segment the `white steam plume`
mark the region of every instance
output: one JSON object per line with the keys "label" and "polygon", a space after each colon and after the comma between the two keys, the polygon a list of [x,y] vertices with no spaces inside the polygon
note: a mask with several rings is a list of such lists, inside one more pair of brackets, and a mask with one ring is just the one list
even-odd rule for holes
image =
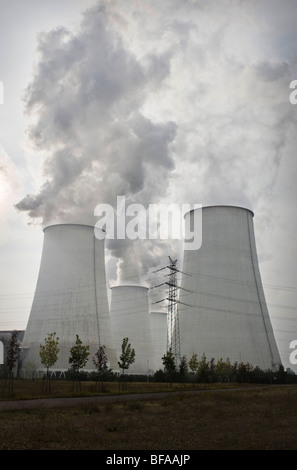
{"label": "white steam plume", "polygon": [[[296,164],[290,141],[293,137],[292,129],[296,124],[295,110],[289,102],[289,82],[297,77],[296,56],[293,52],[297,34],[292,18],[296,17],[296,6],[292,2],[240,1],[143,0],[124,2],[116,0],[103,2],[85,13],[79,31],[70,32],[61,27],[39,36],[39,58],[34,78],[27,91],[26,110],[35,118],[28,135],[34,147],[44,153],[43,172],[44,183],[35,194],[27,195],[16,207],[44,223],[62,221],[95,222],[93,215],[94,207],[101,202],[115,205],[117,195],[124,195],[146,206],[150,203],[165,202],[216,204],[238,204],[250,207],[260,216],[262,228],[268,227],[273,217],[275,193],[281,166],[293,169]],[[165,263],[170,245],[149,241],[130,246],[130,242],[109,245],[122,261],[137,253],[138,271],[141,275],[148,266]]]}

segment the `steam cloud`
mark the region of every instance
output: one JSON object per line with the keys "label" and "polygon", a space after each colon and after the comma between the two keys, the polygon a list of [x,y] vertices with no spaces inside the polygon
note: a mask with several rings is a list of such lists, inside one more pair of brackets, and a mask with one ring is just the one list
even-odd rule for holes
{"label": "steam cloud", "polygon": [[[164,202],[215,204],[237,204],[249,207],[263,216],[263,226],[268,223],[272,210],[271,196],[279,183],[279,169],[284,159],[294,158],[288,149],[288,139],[292,139],[291,129],[296,123],[295,111],[289,102],[289,83],[297,74],[295,57],[289,53],[295,32],[290,16],[277,2],[250,2],[171,0],[161,2],[144,0],[140,2],[101,2],[84,13],[79,30],[70,32],[62,26],[38,37],[38,61],[34,77],[26,92],[25,106],[33,121],[28,131],[28,137],[35,151],[43,152],[43,184],[36,193],[26,195],[15,207],[44,224],[57,221],[94,223],[94,207],[101,202],[115,205],[117,195],[126,195],[129,200],[144,204]],[[150,240],[132,245],[129,241],[108,244],[111,252],[120,259],[120,267],[131,265],[131,257],[137,260],[139,276],[150,266],[156,266],[172,250],[178,251],[177,246]],[[296,5],[286,3],[292,15],[296,17]]]}

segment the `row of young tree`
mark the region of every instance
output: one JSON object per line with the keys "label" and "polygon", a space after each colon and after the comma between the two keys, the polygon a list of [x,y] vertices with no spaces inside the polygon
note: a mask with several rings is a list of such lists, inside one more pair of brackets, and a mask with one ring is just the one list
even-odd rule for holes
{"label": "row of young tree", "polygon": [[[200,359],[194,353],[189,360],[183,355],[178,365],[170,348],[162,358],[163,369],[157,370],[150,380],[158,382],[168,382],[171,386],[173,382],[249,382],[272,383],[297,382],[297,376],[286,373],[282,365],[277,372],[271,370],[263,371],[258,366],[254,367],[248,363],[239,362],[231,363],[230,359],[208,360],[204,353]],[[69,353],[69,369],[66,377],[73,379],[73,387],[76,383],[76,389],[80,389],[82,377],[86,377],[83,370],[87,363],[90,355],[89,346],[82,343],[80,337],[76,334],[76,340]],[[60,350],[59,345],[59,338],[54,331],[48,335],[43,344],[41,344],[39,353],[42,365],[46,371],[43,380],[43,387],[47,392],[51,387],[51,370],[58,360]],[[101,345],[92,359],[95,369],[90,377],[98,382],[118,379],[118,373],[114,373],[109,365],[105,346]],[[13,331],[6,352],[6,364],[9,392],[13,387],[13,372],[20,355],[20,347],[18,339],[18,331]],[[119,384],[122,389],[126,390],[126,381],[131,379],[125,372],[135,360],[135,351],[129,342],[129,338],[124,337],[121,347],[121,353],[118,364],[122,372]],[[138,380],[144,379],[137,375]]]}
{"label": "row of young tree", "polygon": [[176,364],[175,357],[170,349],[162,358],[164,370],[160,370],[155,373],[155,378],[157,381],[180,382],[189,382],[208,383],[223,382],[280,383],[297,383],[297,375],[287,373],[281,364],[277,371],[269,370],[263,370],[258,366],[254,366],[248,363],[240,362],[231,363],[228,357],[225,361],[221,358],[217,361],[213,358],[208,360],[204,353],[199,360],[195,352],[189,360],[184,355],[181,359],[179,364]]}
{"label": "row of young tree", "polygon": [[[39,352],[41,363],[45,370],[42,389],[49,392],[51,385],[51,370],[58,361],[60,349],[59,346],[59,338],[54,331],[45,338],[44,344],[40,344],[40,348]],[[78,334],[76,340],[69,353],[69,363],[70,367],[67,376],[73,380],[73,384],[76,384],[76,389],[80,389],[81,383],[82,371],[88,361],[90,353],[89,349],[89,345],[84,345]],[[8,383],[8,392],[13,392],[13,385],[14,371],[21,354],[20,344],[18,340],[18,336],[19,332],[15,329],[12,333],[6,348],[6,357],[4,367],[5,375],[4,390]],[[102,344],[98,349],[92,359],[96,372],[92,377],[96,379],[96,382],[110,377],[113,373],[108,364],[108,359],[106,353],[106,347]],[[119,367],[122,371],[122,377],[124,378],[124,373],[135,360],[135,351],[129,342],[128,338],[124,338],[122,344],[122,353],[118,362]],[[122,380],[122,388],[126,389],[126,381]]]}
{"label": "row of young tree", "polygon": [[[245,382],[274,383],[297,382],[297,376],[286,373],[282,365],[280,366],[278,371],[267,370],[263,371],[257,366],[255,367],[249,363],[237,362],[232,363],[228,357],[225,361],[221,358],[217,361],[213,358],[208,360],[205,354],[199,359],[196,353],[188,360],[184,355],[178,364],[176,363],[175,356],[170,348],[162,358],[163,369],[156,371],[151,380],[162,382],[167,381],[171,386],[173,382]],[[80,371],[85,365],[89,356],[88,346],[83,346],[77,335],[76,345],[70,351],[69,361],[73,372],[79,376]],[[123,338],[122,351],[118,364],[122,372],[121,379],[122,389],[126,389],[126,380],[130,378],[125,373],[135,360],[135,350],[132,348],[128,338]],[[108,365],[108,361],[105,350],[105,346],[100,346],[98,350],[93,358],[93,362],[96,368],[96,380],[111,380],[115,378],[113,372]],[[40,355],[42,360],[42,364],[46,367],[48,376],[49,367],[53,366],[57,356],[58,341],[54,339],[54,334],[50,334],[47,339],[44,346],[40,346]]]}
{"label": "row of young tree", "polygon": [[[68,376],[72,377],[77,389],[81,389],[81,372],[86,365],[88,361],[90,353],[89,349],[89,345],[84,345],[78,334],[76,337],[75,345],[71,347],[69,359],[70,369]],[[50,390],[50,370],[57,362],[60,349],[59,348],[59,339],[55,332],[49,334],[44,343],[40,345],[40,353],[41,363],[46,370],[44,381],[46,390]],[[102,383],[103,379],[107,379],[112,375],[112,370],[109,366],[105,345],[100,345],[92,360],[96,370],[95,378],[97,383],[98,379]],[[126,382],[124,379],[124,373],[135,360],[135,351],[131,346],[127,337],[124,337],[121,347],[122,351],[118,364],[122,372],[122,388],[126,389]]]}

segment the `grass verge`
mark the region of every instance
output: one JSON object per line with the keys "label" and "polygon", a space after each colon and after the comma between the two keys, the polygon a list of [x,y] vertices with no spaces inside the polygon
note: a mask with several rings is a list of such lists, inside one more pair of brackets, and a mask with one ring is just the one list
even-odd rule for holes
{"label": "grass verge", "polygon": [[[213,389],[204,389],[205,393],[190,394],[184,393],[185,388],[177,394],[168,394],[163,398],[128,401],[124,395],[119,402],[90,401],[76,406],[53,408],[38,406],[32,409],[8,410],[0,412],[1,433],[0,438],[0,450],[16,450],[20,449],[49,450],[199,450],[296,450],[297,386],[288,386],[254,387],[249,389],[243,386],[238,390],[217,391]],[[128,392],[141,393],[140,388],[148,384],[129,384]],[[151,390],[160,391],[159,384],[151,384]],[[169,390],[164,383],[165,392]],[[229,383],[229,388],[235,385]]]}

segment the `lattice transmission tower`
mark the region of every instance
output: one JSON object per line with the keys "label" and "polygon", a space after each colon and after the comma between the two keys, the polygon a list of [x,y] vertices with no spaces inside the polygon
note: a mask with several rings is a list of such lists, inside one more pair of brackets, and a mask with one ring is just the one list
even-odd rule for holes
{"label": "lattice transmission tower", "polygon": [[176,365],[180,362],[181,358],[180,333],[179,328],[179,317],[178,304],[188,305],[179,300],[178,292],[180,288],[177,281],[177,274],[182,272],[177,268],[177,263],[178,259],[174,260],[169,256],[170,264],[154,272],[158,272],[169,268],[168,281],[153,287],[159,287],[163,285],[168,285],[168,297],[162,299],[153,303],[158,303],[163,302],[167,299],[167,307],[168,311],[167,318],[167,351],[171,350],[175,358]]}
{"label": "lattice transmission tower", "polygon": [[180,360],[180,347],[179,324],[179,316],[177,304],[178,296],[177,292],[178,288],[177,283],[177,260],[173,261],[169,255],[170,265],[168,266],[169,270],[169,280],[165,283],[169,286],[168,299],[167,297],[168,303],[167,330],[167,351],[171,350],[174,356],[177,364]]}

